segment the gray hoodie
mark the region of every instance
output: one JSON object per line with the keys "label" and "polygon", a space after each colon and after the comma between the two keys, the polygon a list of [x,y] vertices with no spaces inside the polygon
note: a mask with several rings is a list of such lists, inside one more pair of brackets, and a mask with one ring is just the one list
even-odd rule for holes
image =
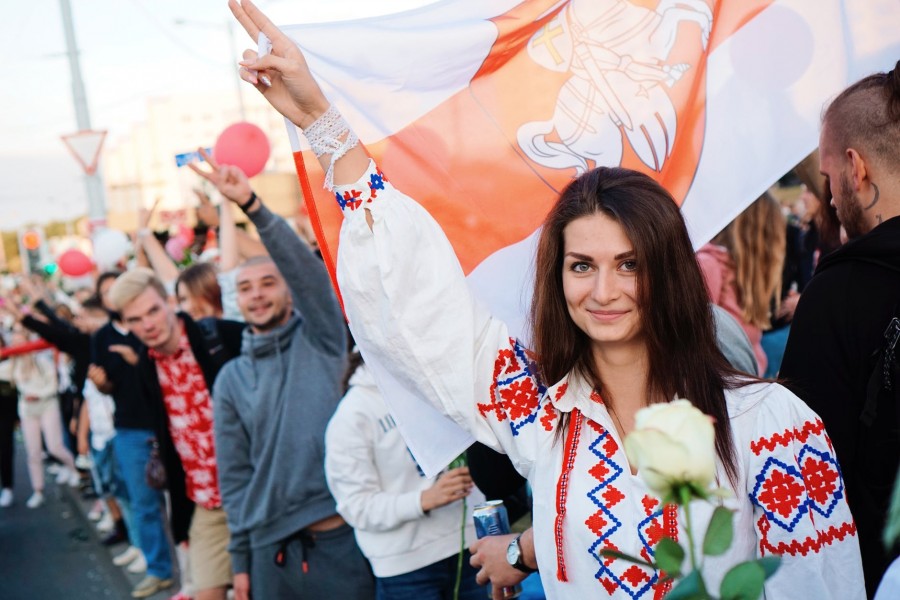
{"label": "gray hoodie", "polygon": [[346,331],[343,316],[322,261],[303,243],[284,221],[264,207],[250,217],[293,294],[295,310],[287,323],[263,335],[244,330],[241,355],[224,366],[214,385],[214,421],[220,490],[231,533],[230,549],[235,573],[249,573],[250,550],[275,543],[319,520],[336,514],[335,502],[328,489],[324,473],[324,430],[340,399],[342,379],[346,368]]}

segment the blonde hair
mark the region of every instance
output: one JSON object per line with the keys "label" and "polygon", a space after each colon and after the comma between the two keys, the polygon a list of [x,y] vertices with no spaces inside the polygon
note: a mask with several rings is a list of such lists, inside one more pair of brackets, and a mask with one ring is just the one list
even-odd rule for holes
{"label": "blonde hair", "polygon": [[168,294],[164,285],[151,269],[144,267],[139,267],[128,271],[116,278],[109,291],[110,302],[120,311],[146,290],[151,287],[156,290],[163,299],[167,298]]}
{"label": "blonde hair", "polygon": [[777,310],[779,304],[786,247],[786,221],[779,204],[767,191],[753,203],[716,237],[715,242],[727,248],[735,267],[735,283],[744,321],[763,330],[771,329],[770,315],[773,301]]}

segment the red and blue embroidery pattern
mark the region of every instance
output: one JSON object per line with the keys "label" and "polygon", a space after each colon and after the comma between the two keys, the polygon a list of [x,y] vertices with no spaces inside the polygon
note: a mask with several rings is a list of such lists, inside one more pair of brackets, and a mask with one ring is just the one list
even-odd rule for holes
{"label": "red and blue embroidery pattern", "polygon": [[[594,576],[611,596],[618,588],[636,600],[652,589],[659,580],[659,574],[626,561],[600,557],[600,551],[604,549],[619,550],[610,538],[623,526],[612,510],[626,496],[613,484],[625,471],[613,458],[618,449],[618,444],[606,429],[598,424],[588,420],[587,424],[598,434],[588,448],[598,461],[587,471],[599,484],[588,492],[587,497],[597,509],[584,523],[597,537],[587,552],[600,564]],[[638,526],[638,535],[642,544],[641,555],[648,560],[652,559],[653,549],[666,531],[660,521],[663,516],[663,510],[653,510],[659,505],[658,501],[648,497],[643,500],[647,517]]]}
{"label": "red and blue embroidery pattern", "polygon": [[540,400],[547,388],[539,380],[533,356],[518,340],[510,338],[510,348],[500,350],[494,366],[493,380],[489,392],[490,401],[486,403],[479,403],[477,407],[481,416],[486,417],[492,413],[499,423],[509,418],[512,433],[515,437],[525,425],[535,422],[539,414]]}
{"label": "red and blue embroidery pattern", "polygon": [[385,189],[385,184],[389,181],[382,171],[376,168],[376,173],[369,173],[368,190],[368,194],[363,197],[363,191],[355,189],[344,190],[343,195],[335,190],[335,197],[338,204],[342,211],[347,210],[353,211],[359,208],[363,203],[371,203],[373,199],[377,198],[378,192]]}
{"label": "red and blue embroidery pattern", "polygon": [[[820,420],[805,422],[803,426],[751,442],[751,451],[758,456],[765,450],[773,453],[779,446],[790,448],[795,441],[803,444],[795,459],[784,454],[782,461],[775,456],[767,457],[755,478],[755,484],[749,495],[752,503],[762,509],[763,514],[756,524],[760,534],[760,553],[797,554],[805,555],[810,551],[817,552],[822,545],[856,532],[852,520],[828,527],[824,527],[844,498],[844,487],[839,467],[831,452],[831,446]],[[784,532],[793,534],[811,531],[805,538],[774,542],[769,537],[776,525],[777,537],[784,536]],[[822,435],[829,450],[819,450],[808,443],[809,438]],[[822,518],[818,523],[813,513],[819,514]]]}

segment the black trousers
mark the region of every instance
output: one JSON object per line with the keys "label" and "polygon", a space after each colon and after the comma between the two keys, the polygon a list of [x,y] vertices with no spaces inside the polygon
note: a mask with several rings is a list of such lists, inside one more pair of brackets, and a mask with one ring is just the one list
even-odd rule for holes
{"label": "black trousers", "polygon": [[13,475],[14,451],[13,434],[17,418],[17,399],[14,397],[10,398],[0,396],[0,488],[13,488]]}

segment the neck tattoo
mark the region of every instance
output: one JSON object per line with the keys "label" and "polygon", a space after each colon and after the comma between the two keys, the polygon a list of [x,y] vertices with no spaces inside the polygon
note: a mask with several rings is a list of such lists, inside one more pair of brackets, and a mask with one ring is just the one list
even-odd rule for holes
{"label": "neck tattoo", "polygon": [[[868,206],[863,209],[865,210],[869,210],[875,206],[878,202],[880,198],[880,191],[877,185],[872,181],[872,186],[875,191],[874,196],[872,202]],[[879,214],[879,223],[881,222]]]}

